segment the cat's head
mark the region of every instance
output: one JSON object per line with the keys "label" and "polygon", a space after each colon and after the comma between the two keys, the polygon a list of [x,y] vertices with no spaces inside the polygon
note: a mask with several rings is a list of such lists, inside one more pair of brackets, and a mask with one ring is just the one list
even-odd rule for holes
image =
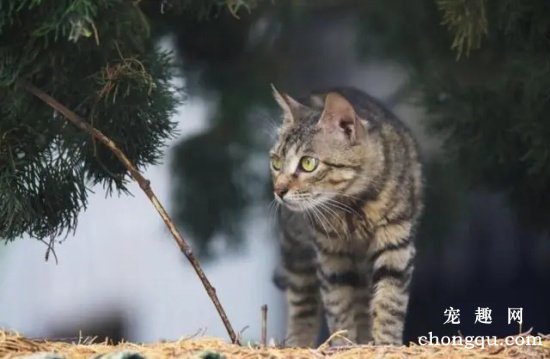
{"label": "cat's head", "polygon": [[277,201],[292,210],[301,211],[319,206],[330,206],[335,197],[349,197],[353,186],[360,176],[364,164],[367,139],[367,121],[358,116],[352,104],[340,94],[332,92],[312,98],[311,105],[305,105],[273,88],[274,97],[283,111],[283,120],[279,130],[278,140],[270,152],[274,195]]}

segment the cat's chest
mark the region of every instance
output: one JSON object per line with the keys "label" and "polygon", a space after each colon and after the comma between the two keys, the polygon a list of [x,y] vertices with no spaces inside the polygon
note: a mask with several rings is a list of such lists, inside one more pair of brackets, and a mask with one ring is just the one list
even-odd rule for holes
{"label": "cat's chest", "polygon": [[353,242],[368,244],[372,234],[371,226],[364,216],[358,213],[338,212],[340,213],[323,214],[325,215],[318,214],[313,221],[308,222],[318,239],[331,241],[334,240],[340,240],[348,243]]}
{"label": "cat's chest", "polygon": [[284,228],[284,232],[296,240],[332,251],[363,251],[369,247],[372,237],[372,226],[360,211],[355,213],[345,212],[330,212],[317,209],[304,212],[292,212],[283,208],[282,223]]}
{"label": "cat's chest", "polygon": [[349,256],[366,253],[370,245],[371,239],[368,228],[359,218],[354,218],[350,216],[332,216],[330,222],[317,219],[318,220],[309,222],[310,229],[312,234],[310,238],[311,242],[318,252],[333,255],[333,254]]}

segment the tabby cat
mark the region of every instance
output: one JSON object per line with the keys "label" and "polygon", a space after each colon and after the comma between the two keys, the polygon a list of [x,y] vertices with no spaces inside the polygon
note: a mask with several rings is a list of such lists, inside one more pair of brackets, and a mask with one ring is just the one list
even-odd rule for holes
{"label": "tabby cat", "polygon": [[[315,344],[324,313],[330,333],[346,329],[348,339],[356,343],[401,344],[415,256],[413,236],[422,208],[422,179],[421,166],[415,142],[406,127],[391,113],[371,97],[354,88],[341,88],[314,94],[300,102],[273,88],[274,96],[283,111],[283,120],[278,133],[278,140],[270,152],[272,177],[276,204],[281,204],[278,218],[282,232],[281,246],[282,258],[281,274],[275,280],[285,291],[288,302],[288,315],[287,344],[293,346],[311,346]],[[342,338],[332,344],[342,344]]]}

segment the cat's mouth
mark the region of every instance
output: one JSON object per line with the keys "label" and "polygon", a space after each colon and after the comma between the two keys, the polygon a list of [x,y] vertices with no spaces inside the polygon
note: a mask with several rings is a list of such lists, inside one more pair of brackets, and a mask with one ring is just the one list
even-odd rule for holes
{"label": "cat's mouth", "polygon": [[289,194],[283,197],[275,196],[276,200],[281,204],[293,211],[300,212],[304,212],[308,210],[316,208],[322,201],[320,195],[305,194],[301,193],[297,193],[295,194]]}
{"label": "cat's mouth", "polygon": [[287,200],[283,200],[279,202],[281,202],[283,206],[287,207],[286,208],[296,212],[302,212],[306,210],[301,204],[297,202],[292,202]]}
{"label": "cat's mouth", "polygon": [[305,209],[302,204],[303,200],[296,199],[291,197],[292,196],[286,196],[282,198],[278,196],[274,196],[277,201],[277,202],[289,209],[293,211],[304,211]]}

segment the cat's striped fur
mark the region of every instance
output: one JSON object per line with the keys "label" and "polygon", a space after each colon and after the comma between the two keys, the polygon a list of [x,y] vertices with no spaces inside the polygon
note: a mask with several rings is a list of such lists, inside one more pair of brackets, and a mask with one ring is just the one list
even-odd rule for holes
{"label": "cat's striped fur", "polygon": [[[274,190],[277,203],[281,204],[279,219],[282,235],[281,245],[282,265],[277,282],[284,288],[288,301],[287,345],[310,346],[315,344],[323,313],[330,331],[347,330],[348,339],[358,343],[401,344],[415,254],[413,236],[422,207],[422,180],[421,167],[415,142],[406,128],[395,116],[366,94],[352,88],[342,88],[316,94],[299,102],[274,90],[274,95],[284,112],[278,140],[271,151]],[[316,159],[317,167],[309,173],[299,166],[304,155]]]}

